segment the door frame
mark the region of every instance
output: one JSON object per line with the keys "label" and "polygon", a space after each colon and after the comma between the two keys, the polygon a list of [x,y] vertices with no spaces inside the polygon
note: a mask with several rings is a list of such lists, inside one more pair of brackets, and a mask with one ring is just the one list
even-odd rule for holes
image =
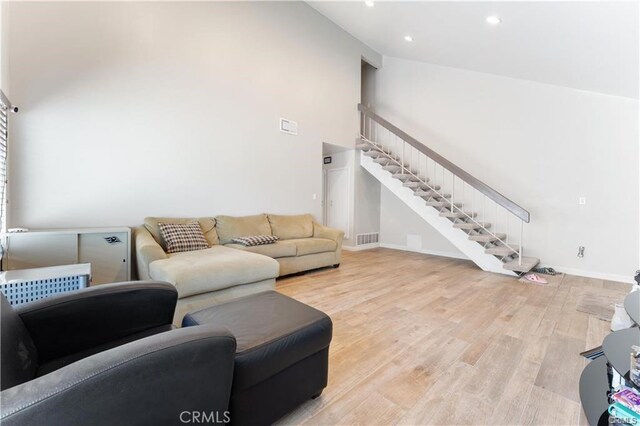
{"label": "door frame", "polygon": [[346,188],[347,194],[347,229],[344,230],[345,234],[344,238],[349,240],[350,236],[351,220],[350,213],[351,195],[350,191],[351,179],[351,167],[347,166],[346,167],[328,168],[323,170],[323,185],[324,189],[323,200],[324,207],[323,208],[323,225],[327,226],[328,206],[328,177],[330,172],[335,171],[345,171],[346,169],[348,179]]}

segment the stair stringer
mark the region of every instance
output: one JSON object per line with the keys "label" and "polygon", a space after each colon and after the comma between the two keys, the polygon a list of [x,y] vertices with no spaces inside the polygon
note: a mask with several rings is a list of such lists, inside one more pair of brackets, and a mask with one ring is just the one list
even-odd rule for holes
{"label": "stair stringer", "polygon": [[412,190],[404,186],[401,181],[393,178],[391,173],[382,169],[382,165],[375,163],[371,157],[365,156],[360,150],[360,164],[366,170],[424,220],[448,240],[466,256],[483,270],[511,276],[518,276],[514,272],[503,269],[503,263],[497,257],[485,253],[482,245],[468,239],[468,234],[459,229],[454,228],[452,222],[446,218],[439,216],[439,211],[435,208],[424,204],[424,200],[414,195]]}

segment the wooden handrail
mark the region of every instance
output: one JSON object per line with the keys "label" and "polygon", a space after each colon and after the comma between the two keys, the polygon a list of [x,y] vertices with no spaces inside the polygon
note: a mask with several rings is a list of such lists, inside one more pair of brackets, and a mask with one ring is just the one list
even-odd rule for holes
{"label": "wooden handrail", "polygon": [[372,110],[361,104],[358,104],[358,110],[363,114],[394,134],[407,143],[421,152],[483,194],[519,218],[526,223],[530,223],[530,213],[489,186],[429,148],[383,118],[373,112]]}

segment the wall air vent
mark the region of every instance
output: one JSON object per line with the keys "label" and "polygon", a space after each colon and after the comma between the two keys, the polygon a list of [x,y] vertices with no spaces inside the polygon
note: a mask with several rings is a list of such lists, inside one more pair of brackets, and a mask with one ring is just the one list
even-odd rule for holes
{"label": "wall air vent", "polygon": [[377,232],[372,233],[356,234],[356,246],[366,245],[373,244],[377,244],[379,241],[379,235],[380,234]]}

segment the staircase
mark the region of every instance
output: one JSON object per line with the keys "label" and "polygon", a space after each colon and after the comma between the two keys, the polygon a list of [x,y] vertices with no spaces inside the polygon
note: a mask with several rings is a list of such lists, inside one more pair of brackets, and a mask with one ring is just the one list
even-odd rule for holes
{"label": "staircase", "polygon": [[413,138],[363,105],[358,105],[361,116],[361,134],[356,147],[360,150],[360,164],[364,168],[483,270],[515,276],[528,272],[540,262],[538,258],[523,256],[523,226],[531,220],[529,212]]}

